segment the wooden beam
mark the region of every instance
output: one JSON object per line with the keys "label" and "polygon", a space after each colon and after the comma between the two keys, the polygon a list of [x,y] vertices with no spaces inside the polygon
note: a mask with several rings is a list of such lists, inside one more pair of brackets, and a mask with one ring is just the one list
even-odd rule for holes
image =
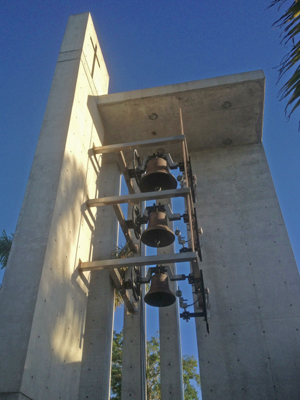
{"label": "wooden beam", "polygon": [[88,262],[81,262],[79,268],[82,271],[90,271],[106,269],[123,268],[135,266],[154,265],[166,264],[180,262],[190,262],[199,268],[199,260],[198,256],[196,252],[185,252],[187,253],[166,254],[150,256],[142,257],[135,257],[120,259],[101,260]]}
{"label": "wooden beam", "polygon": [[102,198],[94,199],[90,199],[86,201],[87,207],[97,207],[111,205],[129,203],[133,203],[137,204],[140,202],[150,200],[156,200],[168,198],[181,197],[185,197],[191,194],[191,188],[182,188],[180,189],[168,190],[162,191],[158,191],[142,193],[120,196],[114,196]]}
{"label": "wooden beam", "polygon": [[127,224],[120,206],[118,204],[114,204],[116,205],[113,205],[117,218],[120,224],[120,226],[122,230],[126,240],[127,241],[131,251],[132,251],[136,252],[137,250],[136,246],[132,240],[130,232],[128,228]]}
{"label": "wooden beam", "polygon": [[127,150],[132,150],[136,148],[139,148],[153,146],[158,146],[163,144],[166,145],[177,142],[180,143],[185,139],[185,135],[180,135],[178,136],[168,137],[148,140],[135,142],[131,142],[116,144],[97,147],[93,147],[93,150],[94,154],[100,154],[113,153],[122,151]]}

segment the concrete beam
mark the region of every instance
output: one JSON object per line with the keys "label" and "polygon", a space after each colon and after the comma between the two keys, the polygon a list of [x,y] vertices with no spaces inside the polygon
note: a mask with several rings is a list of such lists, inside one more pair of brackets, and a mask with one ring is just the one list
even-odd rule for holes
{"label": "concrete beam", "polygon": [[[160,345],[160,357],[161,379],[161,400],[184,400],[183,385],[182,362],[181,344],[180,323],[178,300],[176,297],[176,302],[172,305],[168,307],[159,308],[159,323]],[[157,254],[161,256],[173,254],[175,251],[175,242],[171,245],[163,248],[157,248]],[[177,281],[169,282],[169,286],[171,291],[175,294],[177,287]],[[172,263],[170,267],[172,274],[177,274],[176,264]],[[172,205],[171,199],[165,199],[162,203]],[[168,225],[173,232],[174,230],[174,225],[171,221]]]}
{"label": "concrete beam", "polygon": [[[124,308],[123,346],[122,361],[122,388],[121,399],[125,400],[129,399],[134,400],[146,400],[146,318],[146,309],[144,301],[145,285],[141,285],[142,294],[140,299],[137,303],[138,311],[134,314],[129,314],[125,307]],[[126,272],[128,278],[131,278],[131,267],[130,266]],[[144,245],[141,243],[141,252],[144,257]],[[145,274],[145,267],[141,267],[142,276]],[[131,208],[129,205],[128,210],[128,216],[131,216]],[[133,295],[130,300],[134,301]]]}

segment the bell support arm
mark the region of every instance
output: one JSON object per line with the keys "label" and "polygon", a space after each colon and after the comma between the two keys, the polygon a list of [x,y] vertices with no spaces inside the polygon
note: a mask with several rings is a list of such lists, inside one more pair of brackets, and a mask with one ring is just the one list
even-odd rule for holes
{"label": "bell support arm", "polygon": [[183,274],[177,275],[172,274],[171,270],[169,266],[164,266],[158,265],[155,267],[149,267],[147,273],[146,277],[142,278],[140,276],[139,281],[139,283],[144,284],[149,283],[151,279],[151,275],[157,271],[157,269],[166,270],[168,274],[170,280],[173,281],[185,280],[185,279],[189,277]]}
{"label": "bell support arm", "polygon": [[[165,205],[156,205],[154,204],[153,206],[149,206],[145,208],[143,215],[140,219],[139,223],[141,224],[145,224],[147,223],[149,219],[149,215],[156,210],[165,212],[169,220],[169,221],[173,221],[180,220],[181,218],[181,214],[179,213],[173,213],[169,204]],[[128,220],[130,228],[131,224]]]}
{"label": "bell support arm", "polygon": [[81,271],[90,271],[107,269],[122,268],[137,266],[164,264],[184,262],[189,262],[193,265],[195,270],[199,271],[200,267],[200,261],[197,252],[189,252],[187,253],[165,254],[151,256],[137,257],[133,257],[122,259],[117,259],[99,260],[87,262],[83,262],[80,260],[78,269]]}
{"label": "bell support arm", "polygon": [[169,168],[172,170],[173,169],[175,169],[179,167],[179,163],[174,162],[170,154],[171,153],[167,153],[165,156],[167,160]]}
{"label": "bell support arm", "polygon": [[164,205],[164,211],[165,211],[167,216],[169,220],[169,221],[173,222],[172,221],[180,220],[181,218],[181,214],[179,213],[174,213],[174,215],[169,204],[165,204],[167,205]]}
{"label": "bell support arm", "polygon": [[182,188],[180,189],[166,190],[132,194],[120,196],[113,196],[101,198],[92,199],[88,199],[86,202],[87,207],[97,207],[111,205],[128,203],[133,204],[138,204],[141,202],[149,200],[159,200],[167,198],[182,197],[188,197],[191,193],[191,188]]}

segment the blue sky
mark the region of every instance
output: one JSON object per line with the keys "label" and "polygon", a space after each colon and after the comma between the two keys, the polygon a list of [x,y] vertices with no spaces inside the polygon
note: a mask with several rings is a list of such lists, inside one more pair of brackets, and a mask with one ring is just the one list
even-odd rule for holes
{"label": "blue sky", "polygon": [[110,0],[63,1],[53,0],[36,1],[2,0],[0,6],[0,42],[2,59],[0,73],[0,134],[1,138],[0,155],[1,184],[0,203],[0,230],[5,229],[8,233],[14,232],[25,190],[40,130],[60,47],[69,15],[90,11],[96,28],[110,77],[110,93],[171,84],[260,69],[264,70],[266,77],[266,88],[263,141],[280,204],[298,265],[300,265],[300,247],[298,241],[300,234],[299,185],[300,179],[300,134],[298,130],[299,111],[296,111],[287,124],[284,114],[285,103],[278,101],[277,95],[280,85],[276,85],[278,75],[275,68],[289,48],[280,45],[280,31],[271,25],[280,15],[275,8],[268,10],[269,1],[263,0],[232,0],[228,2],[217,0],[211,2],[195,0],[162,0],[158,1]]}

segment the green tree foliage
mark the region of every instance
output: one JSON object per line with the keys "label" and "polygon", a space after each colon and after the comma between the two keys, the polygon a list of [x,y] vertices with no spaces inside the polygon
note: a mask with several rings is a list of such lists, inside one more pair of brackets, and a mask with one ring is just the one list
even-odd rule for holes
{"label": "green tree foliage", "polygon": [[146,370],[147,378],[147,400],[156,400],[161,399],[161,393],[160,370],[160,360],[159,349],[160,347],[158,334],[157,334],[147,342],[147,366]]}
{"label": "green tree foliage", "polygon": [[[147,400],[161,400],[160,362],[159,350],[160,346],[158,334],[157,334],[147,342]],[[122,363],[123,330],[119,333],[114,332],[114,337],[112,359],[111,391],[111,399],[117,400],[121,400],[121,385]],[[185,392],[184,399],[187,400],[198,400],[197,390],[193,384],[195,383],[200,388],[200,377],[197,373],[197,360],[192,356],[186,356],[183,357],[183,370],[184,392]]]}
{"label": "green tree foliage", "polygon": [[1,269],[2,269],[6,266],[12,243],[13,238],[13,234],[10,235],[12,236],[8,236],[5,231],[6,230],[3,230],[0,236],[0,261]]}
{"label": "green tree foliage", "polygon": [[121,400],[121,388],[122,366],[122,357],[123,335],[123,330],[119,333],[114,330],[113,344],[112,353],[112,357],[111,380],[111,399]]}
{"label": "green tree foliage", "polygon": [[272,0],[270,7],[278,6],[279,10],[285,5],[286,6],[282,16],[273,24],[282,30],[282,44],[290,46],[290,49],[281,62],[278,68],[279,72],[279,81],[287,72],[292,73],[291,77],[286,81],[280,90],[279,95],[280,100],[288,97],[288,101],[285,110],[287,118],[289,119],[291,115],[300,104],[300,43],[299,39],[300,27],[300,2],[297,0]]}
{"label": "green tree foliage", "polygon": [[[120,259],[131,257],[133,255],[133,251],[130,248],[128,242],[124,243],[126,244],[120,246],[116,246],[116,248],[112,253],[113,258]],[[124,302],[122,297],[120,293],[116,290],[115,291],[115,309],[122,306]],[[125,274],[126,268],[119,268],[118,270],[123,280],[125,278]]]}
{"label": "green tree foliage", "polygon": [[186,355],[184,356],[183,357],[183,372],[184,392],[184,396],[185,400],[194,400],[198,399],[197,391],[195,387],[192,385],[191,381],[194,380],[199,388],[200,386],[200,376],[197,372],[197,362],[194,356],[190,356]]}

